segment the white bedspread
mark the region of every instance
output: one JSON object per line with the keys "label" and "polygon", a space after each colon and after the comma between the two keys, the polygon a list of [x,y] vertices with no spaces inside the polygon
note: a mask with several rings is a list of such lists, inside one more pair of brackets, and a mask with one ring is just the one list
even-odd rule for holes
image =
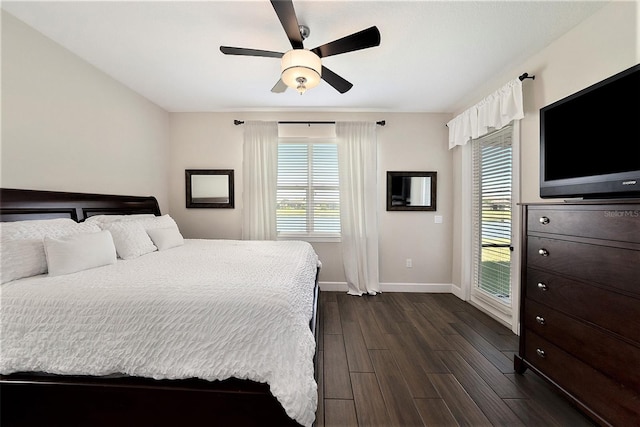
{"label": "white bedspread", "polygon": [[39,276],[7,283],[1,286],[0,374],[31,371],[70,375],[104,375],[117,373],[159,379],[201,378],[208,380],[221,380],[231,377],[266,382],[289,416],[303,425],[311,425],[315,417],[317,394],[313,363],[315,341],[309,327],[312,311],[314,282],[318,260],[313,248],[306,242],[263,242],[208,240],[187,240],[184,246],[94,269],[57,277]]}

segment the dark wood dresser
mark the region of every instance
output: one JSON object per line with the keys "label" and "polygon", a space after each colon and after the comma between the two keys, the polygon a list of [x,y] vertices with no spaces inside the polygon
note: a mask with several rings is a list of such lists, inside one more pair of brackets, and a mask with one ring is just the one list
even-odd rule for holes
{"label": "dark wood dresser", "polygon": [[520,314],[520,336],[519,353],[514,359],[515,371],[522,373],[529,368],[550,382],[600,425],[640,426],[640,200],[609,203],[596,202],[528,204],[522,206],[523,230],[522,284]]}

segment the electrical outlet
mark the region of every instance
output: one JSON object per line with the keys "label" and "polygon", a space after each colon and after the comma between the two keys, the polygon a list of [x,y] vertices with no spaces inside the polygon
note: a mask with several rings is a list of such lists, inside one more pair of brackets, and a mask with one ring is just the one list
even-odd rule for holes
{"label": "electrical outlet", "polygon": [[440,215],[435,215],[434,218],[434,223],[439,224],[443,222],[443,217]]}
{"label": "electrical outlet", "polygon": [[407,258],[406,261],[406,267],[408,268],[412,268],[412,260],[411,258]]}

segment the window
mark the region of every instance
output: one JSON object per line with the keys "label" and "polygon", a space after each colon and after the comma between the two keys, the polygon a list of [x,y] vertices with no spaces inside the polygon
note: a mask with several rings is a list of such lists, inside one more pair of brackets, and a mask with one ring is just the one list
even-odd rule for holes
{"label": "window", "polygon": [[473,223],[474,239],[474,295],[483,294],[506,305],[511,304],[511,283],[512,217],[511,213],[512,199],[512,126],[506,126],[500,130],[473,141],[473,203],[474,219]]}
{"label": "window", "polygon": [[276,210],[278,238],[318,238],[331,240],[340,236],[340,224],[338,162],[337,146],[334,142],[300,141],[285,142],[281,140],[278,147],[277,212]]}

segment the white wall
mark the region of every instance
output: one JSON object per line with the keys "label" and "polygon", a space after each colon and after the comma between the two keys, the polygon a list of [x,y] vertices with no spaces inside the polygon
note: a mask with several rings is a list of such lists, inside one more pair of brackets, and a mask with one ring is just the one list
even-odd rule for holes
{"label": "white wall", "polygon": [[[520,202],[533,202],[542,201],[539,197],[539,109],[547,105],[640,62],[640,41],[638,31],[640,12],[637,2],[613,1],[541,51],[518,66],[506,70],[468,97],[466,106],[472,106],[485,96],[495,91],[505,83],[525,72],[535,76],[535,80],[525,80],[523,86],[525,117],[521,122],[520,177]],[[454,260],[462,260],[462,227],[470,212],[461,212],[462,160],[460,147],[452,149],[453,154],[456,216],[454,220]],[[453,266],[453,283],[457,286],[462,286],[464,265],[456,261]]]}
{"label": "white wall", "polygon": [[[243,127],[234,125],[232,120],[386,120],[386,126],[377,128],[378,142],[379,174],[378,178],[380,247],[380,280],[384,289],[426,289],[424,285],[447,284],[451,282],[452,201],[451,156],[446,147],[446,123],[451,116],[447,114],[337,113],[296,113],[291,112],[269,113],[171,113],[170,122],[171,159],[170,164],[170,211],[187,238],[242,238],[242,159]],[[437,171],[437,212],[386,212],[386,172],[390,170]],[[185,209],[185,171],[190,168],[217,169],[235,169],[235,209]],[[345,283],[340,243],[313,243],[323,263],[320,279],[323,283]],[[434,215],[443,216],[443,224],[434,224]],[[406,268],[405,258],[413,259],[413,268]]]}
{"label": "white wall", "polygon": [[0,178],[2,187],[15,188],[156,196],[163,210],[167,211],[168,201],[167,177],[168,141],[168,113],[2,10],[2,122],[0,158]]}

